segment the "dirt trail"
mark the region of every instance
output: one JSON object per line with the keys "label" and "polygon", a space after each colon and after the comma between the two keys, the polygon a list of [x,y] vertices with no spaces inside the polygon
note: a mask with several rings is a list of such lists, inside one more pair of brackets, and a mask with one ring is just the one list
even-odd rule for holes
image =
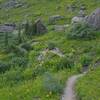
{"label": "dirt trail", "polygon": [[75,75],[69,78],[66,84],[66,89],[65,87],[64,95],[63,95],[61,100],[76,100],[76,98],[74,90],[74,86],[78,78],[79,78],[85,75],[86,73],[85,71],[83,74]]}

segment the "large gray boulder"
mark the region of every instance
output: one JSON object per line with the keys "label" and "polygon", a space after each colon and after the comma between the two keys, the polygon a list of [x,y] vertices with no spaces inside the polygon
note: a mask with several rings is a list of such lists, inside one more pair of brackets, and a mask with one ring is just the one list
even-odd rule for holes
{"label": "large gray boulder", "polygon": [[89,15],[90,16],[85,17],[85,20],[89,26],[94,27],[92,28],[100,29],[100,8],[97,8],[94,12]]}

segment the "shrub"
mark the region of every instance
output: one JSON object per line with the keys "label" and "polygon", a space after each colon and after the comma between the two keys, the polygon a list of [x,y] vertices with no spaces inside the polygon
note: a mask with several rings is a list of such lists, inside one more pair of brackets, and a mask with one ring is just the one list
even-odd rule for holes
{"label": "shrub", "polygon": [[29,43],[25,43],[21,45],[21,49],[22,48],[26,50],[29,51],[33,49],[31,45]]}
{"label": "shrub", "polygon": [[27,67],[28,63],[28,59],[23,57],[15,57],[14,59],[13,57],[9,63],[10,65],[14,67],[18,66],[23,67]]}
{"label": "shrub", "polygon": [[55,48],[55,44],[53,42],[49,42],[51,43],[48,43],[48,49],[51,50]]}
{"label": "shrub", "polygon": [[69,32],[68,36],[67,34],[68,38],[77,39],[91,39],[95,38],[95,33],[94,29],[88,26],[87,24],[83,23],[79,23],[72,25],[72,26],[69,31]]}
{"label": "shrub", "polygon": [[89,66],[90,65],[92,61],[92,57],[88,55],[83,55],[82,57],[81,55],[80,62],[84,68],[84,66]]}
{"label": "shrub", "polygon": [[9,70],[10,67],[9,64],[8,64],[4,62],[0,61],[0,73],[4,73],[5,71]]}
{"label": "shrub", "polygon": [[62,69],[67,68],[71,69],[74,65],[74,61],[72,57],[65,57],[63,58],[62,58],[60,62],[59,62],[57,66],[57,70],[61,70]]}
{"label": "shrub", "polygon": [[61,93],[62,92],[62,88],[63,88],[59,81],[55,78],[49,73],[45,73],[44,77],[43,80],[44,78],[43,82],[43,86],[45,90],[45,91],[53,93]]}
{"label": "shrub", "polygon": [[36,78],[38,75],[42,75],[46,70],[45,67],[44,67],[40,65],[38,66],[35,67],[37,68],[34,68],[32,76],[34,77],[32,78]]}

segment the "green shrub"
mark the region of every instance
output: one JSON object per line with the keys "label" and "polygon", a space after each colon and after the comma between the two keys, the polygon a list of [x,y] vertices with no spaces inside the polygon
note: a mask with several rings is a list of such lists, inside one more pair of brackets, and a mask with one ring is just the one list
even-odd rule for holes
{"label": "green shrub", "polygon": [[14,59],[13,57],[9,63],[11,66],[16,67],[16,66],[25,67],[23,68],[27,67],[28,63],[28,59],[23,57],[15,57]]}
{"label": "green shrub", "polygon": [[25,49],[18,47],[15,45],[9,45],[8,49],[6,51],[10,53],[12,52],[16,54],[18,57],[18,55],[21,56],[19,55],[24,56],[27,52]]}
{"label": "green shrub", "polygon": [[38,66],[36,66],[33,70],[33,75],[32,73],[33,78],[35,78],[39,75],[45,74],[43,73],[46,71],[45,67],[44,67],[40,65]]}
{"label": "green shrub", "polygon": [[29,51],[33,49],[31,45],[29,43],[25,43],[21,45],[21,49],[22,48],[26,50]]}
{"label": "green shrub", "polygon": [[11,70],[5,73],[3,77],[5,77],[5,78],[8,83],[11,82],[9,83],[14,82],[18,82],[23,80],[23,76],[21,74],[21,70],[19,69],[20,70],[15,70],[11,69]]}
{"label": "green shrub", "polygon": [[49,42],[51,43],[48,43],[48,49],[51,50],[55,48],[55,44],[53,42]]}
{"label": "green shrub", "polygon": [[95,38],[96,34],[95,35],[95,30],[87,25],[88,24],[82,23],[78,23],[73,25],[72,26],[70,29],[68,35],[67,33],[68,38],[75,39],[91,39]]}
{"label": "green shrub", "polygon": [[55,93],[61,93],[62,92],[62,88],[63,88],[59,81],[55,78],[49,73],[45,73],[43,83],[44,90],[48,92]]}
{"label": "green shrub", "polygon": [[84,66],[89,66],[90,65],[92,61],[92,57],[88,55],[83,55],[82,57],[81,55],[80,62],[84,68]]}
{"label": "green shrub", "polygon": [[57,70],[59,70],[67,68],[72,69],[72,68],[74,65],[74,61],[72,57],[65,57],[63,58],[62,58],[60,62],[59,62],[57,66]]}
{"label": "green shrub", "polygon": [[4,73],[6,71],[10,69],[10,68],[9,64],[8,64],[4,62],[0,61],[0,73]]}

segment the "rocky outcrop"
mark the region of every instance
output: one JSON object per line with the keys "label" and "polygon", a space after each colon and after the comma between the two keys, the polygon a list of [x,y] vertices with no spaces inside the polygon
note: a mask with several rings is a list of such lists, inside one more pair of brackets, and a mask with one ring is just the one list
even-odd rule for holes
{"label": "rocky outcrop", "polygon": [[100,30],[100,8],[97,8],[94,12],[89,15],[90,16],[85,17],[85,20],[88,25],[92,27]]}

